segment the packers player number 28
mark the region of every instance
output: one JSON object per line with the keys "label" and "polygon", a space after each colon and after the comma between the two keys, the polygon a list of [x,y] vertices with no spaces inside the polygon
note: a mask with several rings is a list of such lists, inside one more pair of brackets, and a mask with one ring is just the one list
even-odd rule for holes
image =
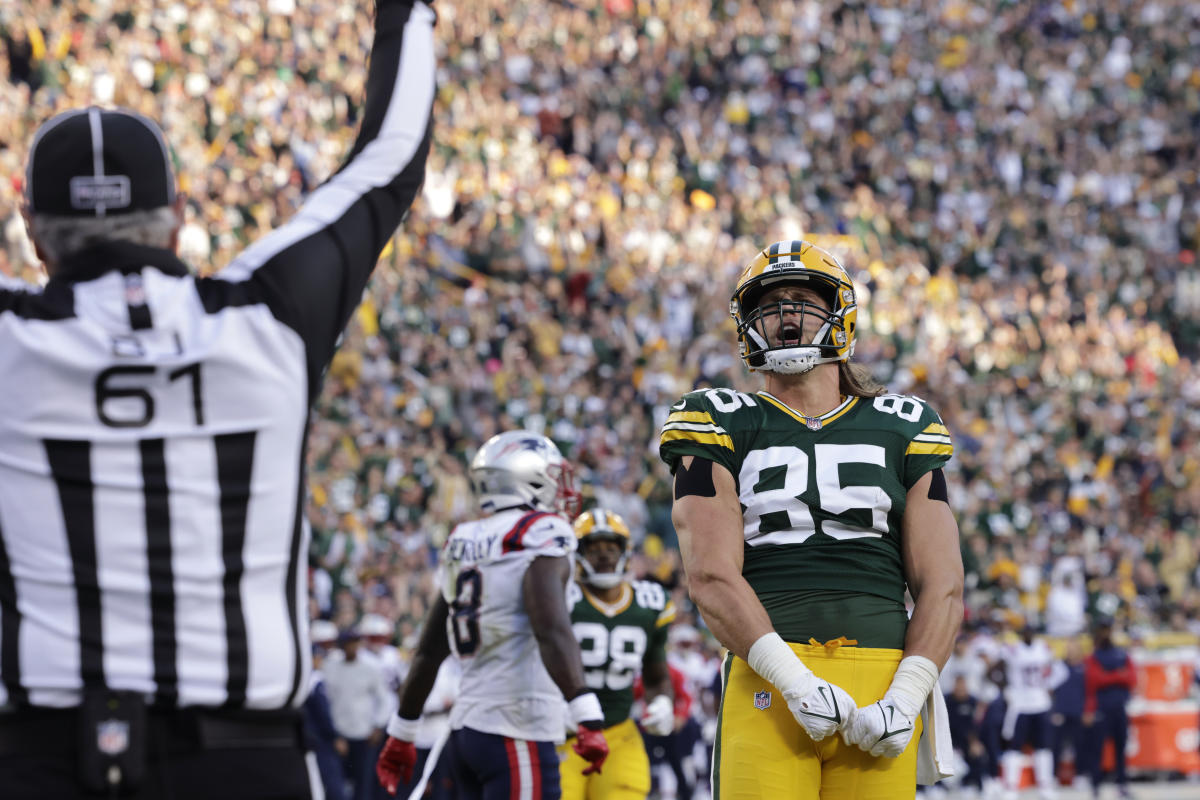
{"label": "packers player number 28", "polygon": [[[637,675],[641,670],[648,643],[647,630],[641,626],[621,624],[607,626],[599,622],[577,621],[571,626],[580,645],[587,686],[591,688],[618,691],[631,688]],[[637,607],[662,612],[666,607],[666,596],[662,585],[639,581],[633,584]],[[583,593],[576,584],[568,588],[568,604],[572,606],[583,599]]]}

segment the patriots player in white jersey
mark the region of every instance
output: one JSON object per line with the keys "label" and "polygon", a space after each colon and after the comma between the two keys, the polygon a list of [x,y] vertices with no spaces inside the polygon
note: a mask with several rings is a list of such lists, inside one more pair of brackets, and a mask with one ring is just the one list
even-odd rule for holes
{"label": "patriots player in white jersey", "polygon": [[[563,513],[572,518],[579,508],[570,468],[551,440],[525,430],[499,434],[484,444],[471,462],[470,477],[485,516],[456,526],[443,548],[439,570],[440,594],[427,617],[409,673],[400,694],[400,707],[387,726],[389,737],[377,763],[377,776],[393,795],[399,782],[410,780],[417,756],[413,743],[420,714],[442,661],[452,650],[462,665],[461,689],[450,714],[451,737],[446,750],[460,797],[559,798],[560,788],[556,744],[563,741],[568,721],[578,732],[573,749],[590,764],[584,772],[598,772],[609,751],[602,732],[603,714],[597,695],[586,687],[579,646],[572,631],[565,595],[576,539]],[[564,719],[564,696],[569,718]]]}
{"label": "patriots player in white jersey", "polygon": [[1034,774],[1041,798],[1055,797],[1055,778],[1053,771],[1051,708],[1052,704],[1051,690],[1061,679],[1060,673],[1064,668],[1043,640],[1036,638],[1034,627],[1027,625],[1021,630],[1021,640],[1007,646],[1002,653],[1006,678],[1005,697],[1007,706],[1002,735],[1007,744],[1000,763],[1007,797],[1015,797],[1019,787],[1022,768],[1021,751],[1025,744],[1030,744],[1033,749]]}

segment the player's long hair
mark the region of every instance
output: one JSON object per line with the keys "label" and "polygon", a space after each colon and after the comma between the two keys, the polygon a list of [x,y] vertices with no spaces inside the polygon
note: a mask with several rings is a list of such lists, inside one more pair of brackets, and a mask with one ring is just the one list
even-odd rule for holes
{"label": "player's long hair", "polygon": [[838,362],[839,376],[839,390],[842,395],[864,398],[872,398],[886,393],[886,389],[875,380],[866,369],[860,365],[847,360]]}

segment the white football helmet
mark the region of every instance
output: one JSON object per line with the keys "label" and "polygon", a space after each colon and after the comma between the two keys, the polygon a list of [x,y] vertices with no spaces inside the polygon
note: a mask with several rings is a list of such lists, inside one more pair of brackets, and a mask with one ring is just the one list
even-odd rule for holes
{"label": "white football helmet", "polygon": [[469,471],[470,479],[482,510],[492,512],[524,505],[538,510],[562,513],[572,518],[579,508],[580,496],[574,485],[573,470],[553,442],[541,435],[529,431],[519,430],[505,432],[492,437],[481,447],[472,460]]}

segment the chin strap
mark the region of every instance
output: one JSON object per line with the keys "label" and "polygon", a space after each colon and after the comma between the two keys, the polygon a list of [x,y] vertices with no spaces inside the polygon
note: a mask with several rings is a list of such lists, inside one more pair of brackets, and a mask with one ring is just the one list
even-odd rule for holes
{"label": "chin strap", "polygon": [[802,374],[811,370],[819,364],[826,363],[832,359],[821,359],[819,348],[812,346],[804,346],[781,349],[764,352],[764,364],[757,370],[768,371],[782,374]]}
{"label": "chin strap", "polygon": [[579,561],[583,574],[582,581],[589,586],[600,589],[608,589],[616,587],[627,578],[626,567],[628,560],[628,555],[622,555],[616,566],[616,571],[609,573],[597,573],[586,558],[580,557]]}
{"label": "chin strap", "polygon": [[598,589],[607,590],[619,586],[626,576],[625,573],[592,573],[585,576],[585,583],[589,586]]}
{"label": "chin strap", "polygon": [[757,349],[762,352],[763,364],[753,369],[757,371],[765,371],[783,374],[801,374],[809,371],[819,364],[828,361],[820,357],[820,349],[813,345],[802,345],[788,348],[770,349],[768,343],[757,330],[751,328],[746,331],[746,335]]}

